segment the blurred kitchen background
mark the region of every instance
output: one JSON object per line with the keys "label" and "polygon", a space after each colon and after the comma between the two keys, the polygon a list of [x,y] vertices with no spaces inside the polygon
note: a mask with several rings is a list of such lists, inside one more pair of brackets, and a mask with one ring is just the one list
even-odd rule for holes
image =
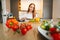
{"label": "blurred kitchen background", "polygon": [[[39,14],[39,18],[45,18],[45,19],[60,19],[60,0],[0,0],[0,33],[1,35],[0,35],[0,40],[5,40],[4,38],[6,38],[6,37],[4,37],[4,34],[2,30],[3,30],[3,24],[1,24],[1,23],[6,23],[7,17],[9,17],[7,16],[9,13],[12,13],[16,17],[17,20],[19,20],[21,16],[21,14],[25,13],[27,11],[28,6],[30,3],[34,3],[36,5],[36,11]],[[44,37],[42,39],[44,39],[45,40]],[[38,34],[37,36],[39,36]],[[8,33],[6,32],[6,33]],[[37,33],[37,32],[36,32]],[[19,36],[18,36],[19,37]],[[13,38],[13,37],[12,37]],[[40,37],[39,37],[40,38]],[[18,39],[18,38],[17,38]],[[8,39],[7,40],[8,40]],[[40,40],[40,39],[39,39]]]}
{"label": "blurred kitchen background", "polygon": [[60,10],[59,12],[60,8],[60,4],[59,6],[60,2],[60,0],[0,0],[0,22],[5,22],[6,20],[7,15],[9,12],[13,13],[13,14],[16,18],[17,20],[20,19],[21,16],[19,15],[27,11],[28,5],[31,3],[35,3],[36,7],[36,9],[37,13],[41,16],[38,17],[43,18],[47,18],[51,19],[54,18],[52,19],[59,18],[60,18]]}

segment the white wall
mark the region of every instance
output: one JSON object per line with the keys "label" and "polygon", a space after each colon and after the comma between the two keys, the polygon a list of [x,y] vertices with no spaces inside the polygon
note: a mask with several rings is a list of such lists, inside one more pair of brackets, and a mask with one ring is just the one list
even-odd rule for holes
{"label": "white wall", "polygon": [[[10,0],[1,0],[2,4],[2,13],[3,23],[6,23],[7,17],[7,11],[10,12]],[[4,17],[4,15],[5,15],[5,16]]]}
{"label": "white wall", "polygon": [[[5,24],[7,19],[7,8],[10,13],[10,0],[1,0],[2,4],[2,13],[3,23],[3,27],[4,31],[8,31],[8,29]],[[4,15],[5,15],[5,16],[4,17]]]}
{"label": "white wall", "polygon": [[60,0],[53,0],[53,18],[60,18]]}
{"label": "white wall", "polygon": [[36,10],[40,10],[40,1],[42,0],[21,0],[21,10],[28,10],[28,7],[30,3],[34,3],[36,7]]}
{"label": "white wall", "polygon": [[[43,0],[21,0],[21,10],[27,10],[30,3],[34,3],[36,7],[36,11],[40,16],[38,17],[43,18]],[[21,14],[20,12],[19,14]]]}

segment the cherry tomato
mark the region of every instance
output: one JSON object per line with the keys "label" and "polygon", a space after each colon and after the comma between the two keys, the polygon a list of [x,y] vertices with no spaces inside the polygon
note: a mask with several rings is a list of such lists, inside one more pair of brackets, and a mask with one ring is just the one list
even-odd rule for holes
{"label": "cherry tomato", "polygon": [[13,31],[15,31],[20,28],[19,27],[18,25],[13,25],[12,28]]}
{"label": "cherry tomato", "polygon": [[32,28],[32,26],[30,25],[28,25],[26,26],[27,30],[33,29]]}
{"label": "cherry tomato", "polygon": [[20,25],[20,29],[21,29],[25,28],[26,24],[24,24],[24,23]]}
{"label": "cherry tomato", "polygon": [[23,26],[20,26],[20,30],[21,30],[26,27]]}
{"label": "cherry tomato", "polygon": [[28,22],[27,25],[31,25],[31,22]]}
{"label": "cherry tomato", "polygon": [[26,26],[26,24],[24,23],[22,23],[21,26]]}
{"label": "cherry tomato", "polygon": [[52,32],[56,32],[56,28],[50,28],[49,30],[52,34]]}
{"label": "cherry tomato", "polygon": [[52,33],[53,40],[60,40],[60,34],[58,33],[54,33],[53,35]]}
{"label": "cherry tomato", "polygon": [[58,39],[60,40],[60,32],[58,35]]}
{"label": "cherry tomato", "polygon": [[24,27],[21,31],[21,32],[24,36],[27,32],[27,29],[25,28]]}

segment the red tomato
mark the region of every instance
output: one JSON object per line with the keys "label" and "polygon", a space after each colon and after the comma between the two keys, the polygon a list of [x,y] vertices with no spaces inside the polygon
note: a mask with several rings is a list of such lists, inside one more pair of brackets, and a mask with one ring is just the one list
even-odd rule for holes
{"label": "red tomato", "polygon": [[21,32],[24,36],[27,32],[27,29],[25,28],[24,27],[21,31]]}
{"label": "red tomato", "polygon": [[28,25],[26,26],[27,30],[33,29],[32,28],[32,26],[30,25]]}
{"label": "red tomato", "polygon": [[56,28],[50,28],[49,30],[52,34],[52,32],[56,32]]}
{"label": "red tomato", "polygon": [[13,25],[12,28],[13,31],[15,31],[20,28],[19,27],[18,25]]}
{"label": "red tomato", "polygon": [[57,34],[53,34],[53,36],[52,34],[53,40],[57,40],[57,36],[59,36]]}
{"label": "red tomato", "polygon": [[60,32],[58,35],[58,39],[60,40]]}
{"label": "red tomato", "polygon": [[21,26],[26,26],[26,24],[24,23],[22,23]]}
{"label": "red tomato", "polygon": [[20,26],[20,30],[21,30],[26,27],[23,26]]}
{"label": "red tomato", "polygon": [[27,25],[31,25],[31,22],[28,22]]}
{"label": "red tomato", "polygon": [[52,33],[53,40],[60,40],[60,34],[58,33],[54,33],[53,35]]}
{"label": "red tomato", "polygon": [[21,29],[25,28],[26,24],[24,24],[24,23],[20,25],[20,29]]}
{"label": "red tomato", "polygon": [[12,28],[11,27],[7,22],[6,25],[8,28]]}
{"label": "red tomato", "polygon": [[29,24],[30,28],[31,30],[32,28],[31,24],[30,26]]}

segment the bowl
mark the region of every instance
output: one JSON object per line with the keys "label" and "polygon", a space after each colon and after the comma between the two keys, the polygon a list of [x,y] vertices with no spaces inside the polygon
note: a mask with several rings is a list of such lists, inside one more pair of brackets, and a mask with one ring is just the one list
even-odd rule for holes
{"label": "bowl", "polygon": [[[38,29],[39,33],[40,33],[46,38],[49,40],[52,40],[52,38],[49,34],[49,31],[47,31],[41,28],[41,26],[38,26]],[[48,32],[48,36],[47,34]]]}

